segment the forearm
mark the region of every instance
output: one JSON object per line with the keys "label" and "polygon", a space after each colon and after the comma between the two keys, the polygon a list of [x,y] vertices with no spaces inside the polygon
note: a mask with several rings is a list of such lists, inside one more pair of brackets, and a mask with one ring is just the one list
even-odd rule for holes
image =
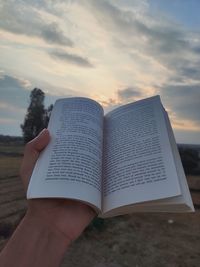
{"label": "forearm", "polygon": [[0,256],[0,266],[5,267],[35,267],[42,266],[55,267],[59,266],[62,260],[66,250],[69,245],[70,241],[60,232],[39,219],[33,217],[31,214],[27,213],[22,221],[11,238],[2,252]]}

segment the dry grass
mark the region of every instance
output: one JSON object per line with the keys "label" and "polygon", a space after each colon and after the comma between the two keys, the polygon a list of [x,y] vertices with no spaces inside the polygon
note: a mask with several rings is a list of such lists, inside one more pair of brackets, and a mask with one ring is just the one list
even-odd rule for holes
{"label": "dry grass", "polygon": [[21,163],[24,146],[20,145],[16,145],[11,143],[7,144],[0,143],[0,250],[4,245],[6,240],[12,233],[21,219],[25,211],[26,207],[25,193],[24,193],[22,184],[19,178],[19,170]]}
{"label": "dry grass", "polygon": [[17,176],[19,174],[19,170],[21,163],[22,157],[16,157],[0,156],[0,179],[4,179],[13,176]]}
{"label": "dry grass", "polygon": [[5,179],[9,177],[18,175],[19,173],[19,168],[20,166],[23,153],[24,147],[22,144],[6,143],[2,143],[1,141],[0,146],[0,179]]}
{"label": "dry grass", "polygon": [[78,240],[70,248],[66,254],[62,267],[85,267],[89,266],[96,267],[179,267],[200,267],[200,229],[199,225],[200,221],[200,213],[186,214],[173,214],[167,213],[163,214],[159,213],[154,214],[140,213],[136,213],[106,220],[103,232],[96,229],[88,231]]}
{"label": "dry grass", "polygon": [[10,143],[11,144],[0,143],[0,156],[2,152],[3,153],[12,153],[23,154],[24,146],[20,144],[18,145],[17,145]]}

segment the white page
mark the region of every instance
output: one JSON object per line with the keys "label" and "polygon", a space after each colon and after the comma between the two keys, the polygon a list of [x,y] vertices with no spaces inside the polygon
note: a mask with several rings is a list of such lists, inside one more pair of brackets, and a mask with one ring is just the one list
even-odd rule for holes
{"label": "white page", "polygon": [[29,198],[49,197],[70,198],[85,201],[101,209],[101,181],[102,159],[103,133],[103,108],[96,102],[86,98],[69,98],[58,100],[55,105],[51,116],[48,128],[50,132],[51,138],[50,143],[41,155],[37,163],[31,178],[27,196]]}
{"label": "white page", "polygon": [[181,194],[179,183],[167,132],[163,110],[159,96],[123,106],[107,114],[104,121],[104,144],[103,191],[103,212],[125,205],[176,196]]}
{"label": "white page", "polygon": [[170,203],[174,202],[178,204],[179,203],[183,203],[189,207],[191,211],[194,211],[194,208],[190,193],[187,181],[182,164],[181,160],[176,143],[175,139],[169,119],[167,112],[165,112],[165,116],[166,124],[168,130],[168,134],[172,150],[176,168],[182,194],[181,196],[176,197],[169,200],[168,203]]}

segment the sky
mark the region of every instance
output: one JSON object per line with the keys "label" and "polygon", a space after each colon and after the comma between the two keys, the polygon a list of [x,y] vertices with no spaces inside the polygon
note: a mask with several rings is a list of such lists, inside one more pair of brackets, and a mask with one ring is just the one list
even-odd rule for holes
{"label": "sky", "polygon": [[102,104],[107,112],[117,106],[155,95],[159,94],[163,104],[169,115],[177,142],[184,143],[200,144],[200,18],[199,14],[200,6],[200,0],[176,0],[172,1],[158,0],[71,0],[67,1],[51,0],[0,0],[0,134],[19,136],[21,132],[20,125],[23,121],[29,102],[30,91],[36,87],[42,89],[45,93],[45,105],[49,105],[59,98],[73,96],[85,96],[96,100]]}

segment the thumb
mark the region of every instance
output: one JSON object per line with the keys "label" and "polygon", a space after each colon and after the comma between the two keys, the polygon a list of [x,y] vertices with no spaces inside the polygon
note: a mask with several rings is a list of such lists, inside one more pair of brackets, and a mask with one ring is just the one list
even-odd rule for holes
{"label": "thumb", "polygon": [[25,190],[27,190],[28,185],[30,177],[32,173],[33,169],[41,151],[46,147],[50,140],[50,138],[49,131],[46,129],[44,129],[38,136],[31,141],[26,144],[24,152],[24,156],[22,162],[20,170],[20,174]]}

